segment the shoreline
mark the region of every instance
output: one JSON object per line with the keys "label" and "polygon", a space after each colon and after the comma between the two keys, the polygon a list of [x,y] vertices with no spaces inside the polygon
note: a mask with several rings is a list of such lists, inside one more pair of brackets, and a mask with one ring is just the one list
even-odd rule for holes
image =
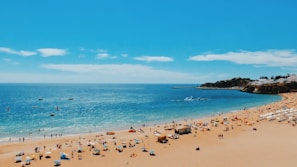
{"label": "shoreline", "polygon": [[[169,142],[165,144],[157,143],[155,134],[153,132],[157,131],[162,132],[167,135],[175,132],[164,129],[173,125],[169,123],[146,127],[135,127],[137,133],[130,133],[126,130],[114,131],[115,135],[111,135],[96,133],[67,136],[63,136],[51,139],[31,140],[27,140],[23,142],[1,143],[0,156],[0,163],[6,166],[21,166],[21,163],[14,163],[15,155],[16,151],[25,151],[25,156],[34,154],[34,147],[40,146],[43,154],[50,148],[52,153],[52,159],[34,160],[30,166],[52,166],[55,159],[59,159],[59,153],[64,152],[70,155],[77,147],[80,142],[85,150],[82,154],[84,160],[80,160],[76,157],[80,154],[74,151],[74,157],[67,161],[62,161],[62,166],[80,166],[85,163],[88,166],[102,165],[113,166],[138,166],[144,163],[142,166],[152,166],[147,163],[156,164],[171,164],[171,166],[180,166],[182,161],[171,157],[181,157],[187,160],[187,166],[197,166],[197,163],[206,165],[213,164],[210,161],[211,157],[205,157],[210,154],[217,155],[216,151],[235,149],[230,144],[243,140],[248,146],[253,135],[261,135],[266,132],[275,133],[279,133],[278,128],[283,128],[288,129],[290,136],[291,134],[290,129],[294,128],[291,123],[262,120],[259,120],[259,115],[280,109],[284,107],[290,108],[297,107],[296,101],[297,93],[281,94],[282,100],[276,102],[235,112],[230,112],[215,116],[208,116],[204,118],[177,121],[175,124],[192,124],[196,125],[215,120],[219,120],[217,126],[209,125],[211,130],[207,131],[199,129],[193,129],[191,134],[180,135],[180,139],[169,139]],[[102,151],[102,155],[98,158],[94,157],[86,144],[89,141],[95,142],[96,147],[102,149],[102,144],[100,144],[103,140],[108,143],[109,151]],[[118,145],[115,145],[114,142],[121,143],[121,141],[132,142],[136,138],[140,140],[140,144],[136,144],[136,147],[124,149],[123,153],[119,153],[115,150]],[[154,158],[140,151],[143,146],[155,150],[157,155]],[[203,162],[196,162],[197,157],[191,154],[198,154],[199,159],[204,158]],[[197,152],[193,149],[198,146],[203,150]],[[224,124],[223,118],[228,118],[228,124]],[[112,158],[119,158],[118,162],[112,162]],[[218,134],[223,134],[224,139],[218,138]],[[63,148],[56,148],[56,144],[61,144]],[[130,157],[134,152],[137,156],[134,158]],[[297,135],[292,134],[293,139],[297,139]],[[219,161],[215,164],[224,166]],[[266,130],[263,133],[261,130],[262,128]],[[141,128],[143,132],[137,131]],[[253,129],[260,129],[259,132]],[[271,131],[271,127],[276,130]],[[257,138],[252,138],[257,142]],[[228,150],[225,154],[229,155]],[[248,161],[243,159],[244,163]],[[46,149],[42,149],[44,145]],[[243,135],[247,138],[242,138]]]}
{"label": "shoreline", "polygon": [[198,86],[194,87],[198,89],[209,90],[237,90],[242,91],[243,89],[243,87],[236,86],[234,87],[221,87],[223,88],[219,87],[214,87],[200,86]]}
{"label": "shoreline", "polygon": [[[124,129],[124,127],[112,128],[110,128],[103,130],[103,128],[94,127],[93,129],[91,128],[84,128],[84,131],[80,131],[79,133],[75,132],[76,133],[63,133],[63,130],[59,130],[55,132],[53,131],[49,131],[45,133],[42,132],[45,131],[41,129],[29,132],[29,134],[23,135],[18,135],[10,136],[3,138],[1,138],[0,142],[0,146],[1,144],[12,143],[18,143],[23,140],[24,137],[26,139],[24,140],[33,141],[39,140],[50,139],[53,134],[52,138],[57,138],[56,135],[60,138],[61,138],[61,136],[65,137],[80,136],[96,134],[100,133],[104,133],[107,131],[123,131],[131,126],[134,126],[139,128],[143,127],[144,124],[147,128],[147,126],[152,127],[159,125],[167,124],[173,121],[180,122],[181,122],[187,119],[188,120],[199,120],[217,116],[223,114],[234,113],[239,112],[245,108],[247,107],[242,107],[241,109],[237,109],[233,110],[232,109],[220,111],[214,111],[211,113],[205,115],[203,114],[201,115],[199,114],[177,118],[170,119],[164,120],[160,120],[153,122],[145,123],[145,122],[137,124],[127,125],[126,124]],[[269,103],[259,105],[255,106],[249,106],[246,108],[251,108],[258,107],[262,105],[271,104]],[[282,101],[281,97],[280,100],[274,102]],[[282,95],[278,95],[276,96],[280,96]]]}

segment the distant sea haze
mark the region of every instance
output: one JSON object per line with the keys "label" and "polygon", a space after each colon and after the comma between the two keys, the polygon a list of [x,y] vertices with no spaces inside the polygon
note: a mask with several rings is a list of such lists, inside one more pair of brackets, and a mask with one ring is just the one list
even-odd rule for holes
{"label": "distant sea haze", "polygon": [[103,133],[110,130],[122,130],[127,129],[131,126],[138,127],[145,125],[151,125],[181,120],[186,119],[199,118],[221,113],[230,112],[278,101],[282,98],[277,95],[263,95],[246,93],[235,90],[210,90],[196,89],[194,85],[154,84],[0,84],[0,133],[0,142],[4,142],[9,140],[9,138],[16,139],[24,137],[27,138],[38,138],[49,137],[52,135],[70,135],[84,133]]}

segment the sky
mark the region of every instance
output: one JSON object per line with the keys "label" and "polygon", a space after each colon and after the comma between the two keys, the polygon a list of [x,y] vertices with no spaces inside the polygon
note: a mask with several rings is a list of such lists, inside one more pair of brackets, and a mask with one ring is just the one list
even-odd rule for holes
{"label": "sky", "polygon": [[0,83],[161,83],[198,84],[240,77],[258,79],[263,76],[272,76],[292,74],[297,74],[297,1],[292,0],[197,0],[59,0],[1,0],[0,5]]}

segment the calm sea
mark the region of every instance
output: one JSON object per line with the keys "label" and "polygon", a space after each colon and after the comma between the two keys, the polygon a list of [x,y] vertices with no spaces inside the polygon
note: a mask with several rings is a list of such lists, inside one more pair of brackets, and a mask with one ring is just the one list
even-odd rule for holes
{"label": "calm sea", "polygon": [[245,93],[235,90],[204,90],[193,88],[197,85],[182,85],[190,87],[174,87],[180,85],[162,84],[0,84],[0,142],[7,141],[10,137],[13,139],[21,137],[30,138],[39,138],[53,134],[73,135],[73,134],[105,132],[109,130],[119,130],[128,129],[130,126],[139,127],[143,125],[151,125],[181,120],[185,119],[198,118],[220,113],[229,112],[278,101],[282,98],[276,95],[262,95]]}

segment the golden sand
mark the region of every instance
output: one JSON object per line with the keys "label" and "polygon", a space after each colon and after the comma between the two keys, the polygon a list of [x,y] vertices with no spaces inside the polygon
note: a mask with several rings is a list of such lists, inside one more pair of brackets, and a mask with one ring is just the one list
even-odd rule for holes
{"label": "golden sand", "polygon": [[[279,166],[290,167],[296,166],[295,158],[297,154],[297,127],[292,120],[294,115],[281,121],[278,118],[270,121],[265,118],[260,118],[259,116],[286,108],[291,109],[297,108],[297,93],[287,93],[282,95],[284,100],[278,102],[259,107],[198,120],[187,120],[169,125],[163,125],[152,127],[146,127],[133,133],[127,131],[118,131],[107,134],[93,134],[81,136],[67,137],[59,137],[51,139],[35,140],[30,140],[23,142],[14,142],[1,144],[0,149],[0,164],[4,167],[21,167],[27,156],[35,155],[35,160],[31,160],[31,164],[24,166],[41,167],[54,166],[54,161],[59,159],[61,162],[61,166],[67,167],[96,166],[114,166],[147,167],[164,165],[174,167],[186,166],[189,167],[204,167],[213,166],[228,167],[233,166],[248,167]],[[165,135],[174,134],[174,130],[170,130],[172,126],[177,124],[188,125],[196,125],[192,127],[192,133],[180,135],[178,139],[168,139],[168,143],[161,143],[157,142],[156,132],[160,132]],[[22,163],[15,163],[17,151],[24,151],[25,155],[22,156]],[[60,154],[63,152],[66,153],[69,160],[60,160]],[[93,155],[95,149],[100,149],[100,155]],[[34,149],[37,145],[40,147],[40,153],[36,153]],[[156,155],[152,156],[148,155],[152,149]],[[51,152],[50,158],[45,158],[47,152]],[[149,152],[141,151],[144,146]],[[83,149],[83,153],[78,153],[80,147]],[[44,155],[40,161],[39,156],[40,154]],[[202,126],[208,121],[208,126]],[[126,148],[121,147],[126,143]],[[124,151],[119,153],[119,149]]]}

